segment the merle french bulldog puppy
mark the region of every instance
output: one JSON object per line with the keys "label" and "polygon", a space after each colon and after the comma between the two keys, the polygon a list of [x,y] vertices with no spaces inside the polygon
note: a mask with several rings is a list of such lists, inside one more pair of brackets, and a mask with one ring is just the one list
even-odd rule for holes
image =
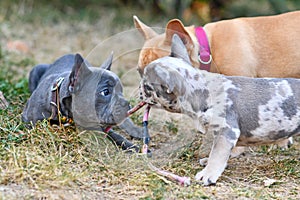
{"label": "merle french bulldog puppy", "polygon": [[175,34],[172,39],[171,56],[163,57],[152,62],[145,68],[140,87],[143,100],[150,104],[162,108],[171,112],[188,114],[194,121],[197,127],[202,133],[213,135],[213,141],[207,164],[203,170],[196,174],[196,180],[202,180],[205,186],[214,184],[224,171],[232,149],[236,146],[243,146],[269,144],[286,139],[294,135],[299,135],[300,129],[300,80],[289,78],[254,78],[235,76],[226,76],[197,69],[192,67],[186,48],[180,38]]}
{"label": "merle french bulldog puppy", "polygon": [[[123,90],[121,82],[117,75],[110,71],[112,60],[112,55],[102,64],[100,68],[93,67],[78,54],[74,55],[69,54],[58,59],[52,64],[43,64],[35,66],[30,73],[29,80],[29,88],[32,93],[22,113],[22,118],[24,122],[35,124],[38,120],[49,119],[54,123],[63,121],[60,119],[73,119],[76,124],[83,128],[90,129],[104,130],[107,126],[120,124],[120,128],[124,129],[131,137],[142,138],[142,129],[135,126],[127,116],[127,112],[130,108],[129,103],[123,96],[122,90]],[[116,133],[110,131],[109,133],[114,140],[123,147],[126,148],[132,144]]]}

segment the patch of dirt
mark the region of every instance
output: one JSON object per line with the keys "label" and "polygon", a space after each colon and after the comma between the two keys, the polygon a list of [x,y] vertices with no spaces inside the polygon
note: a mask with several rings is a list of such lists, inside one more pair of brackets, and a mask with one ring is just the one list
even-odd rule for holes
{"label": "patch of dirt", "polygon": [[12,184],[10,185],[0,185],[0,190],[1,198],[4,199],[31,199],[46,200],[51,199],[56,200],[66,200],[71,199],[75,200],[86,199],[86,198],[91,199],[100,199],[98,200],[112,199],[112,196],[110,196],[104,193],[101,194],[97,191],[93,191],[92,189],[68,188],[62,189],[58,188],[52,189],[40,189],[29,188],[25,185],[22,185]]}

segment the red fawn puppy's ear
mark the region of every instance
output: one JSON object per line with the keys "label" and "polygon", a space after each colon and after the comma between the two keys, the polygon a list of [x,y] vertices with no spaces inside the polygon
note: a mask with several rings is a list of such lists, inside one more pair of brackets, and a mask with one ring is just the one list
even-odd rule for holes
{"label": "red fawn puppy's ear", "polygon": [[140,30],[139,31],[143,36],[145,40],[148,40],[158,35],[153,29],[149,27],[139,20],[137,16],[133,16],[134,26],[135,24],[136,29]]}
{"label": "red fawn puppy's ear", "polygon": [[166,35],[165,40],[165,44],[171,44],[173,35],[176,34],[181,38],[184,44],[191,44],[193,43],[191,38],[185,28],[181,21],[178,19],[173,19],[169,21],[166,27],[166,31],[165,29]]}

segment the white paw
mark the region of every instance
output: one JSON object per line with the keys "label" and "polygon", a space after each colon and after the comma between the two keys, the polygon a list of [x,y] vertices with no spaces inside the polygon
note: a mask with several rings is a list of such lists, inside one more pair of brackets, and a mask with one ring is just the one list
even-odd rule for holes
{"label": "white paw", "polygon": [[212,171],[208,169],[207,168],[206,166],[202,171],[198,172],[195,177],[196,181],[198,181],[202,180],[203,184],[206,186],[211,185],[215,185],[217,180],[219,176]]}
{"label": "white paw", "polygon": [[282,150],[286,150],[292,146],[294,142],[293,141],[293,137],[289,137],[289,138],[276,143],[278,147],[282,149]]}
{"label": "white paw", "polygon": [[200,165],[204,167],[205,166],[208,164],[208,158],[203,158],[199,160]]}

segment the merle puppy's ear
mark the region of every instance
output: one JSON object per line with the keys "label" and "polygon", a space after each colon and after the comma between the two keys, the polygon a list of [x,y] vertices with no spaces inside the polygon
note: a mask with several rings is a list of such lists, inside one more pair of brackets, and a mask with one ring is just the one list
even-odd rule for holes
{"label": "merle puppy's ear", "polygon": [[104,61],[100,67],[101,68],[107,70],[109,70],[110,71],[113,59],[113,52],[111,52],[110,56]]}
{"label": "merle puppy's ear", "polygon": [[177,34],[174,34],[172,38],[171,52],[171,56],[174,57],[181,58],[190,64],[191,64],[190,58],[186,48],[181,39]]}
{"label": "merle puppy's ear", "polygon": [[84,60],[80,54],[76,54],[75,56],[74,65],[70,74],[69,79],[69,86],[68,88],[69,92],[74,93],[75,93],[80,90],[83,84],[84,80],[84,78],[88,76],[91,72],[92,73],[84,61]]}

